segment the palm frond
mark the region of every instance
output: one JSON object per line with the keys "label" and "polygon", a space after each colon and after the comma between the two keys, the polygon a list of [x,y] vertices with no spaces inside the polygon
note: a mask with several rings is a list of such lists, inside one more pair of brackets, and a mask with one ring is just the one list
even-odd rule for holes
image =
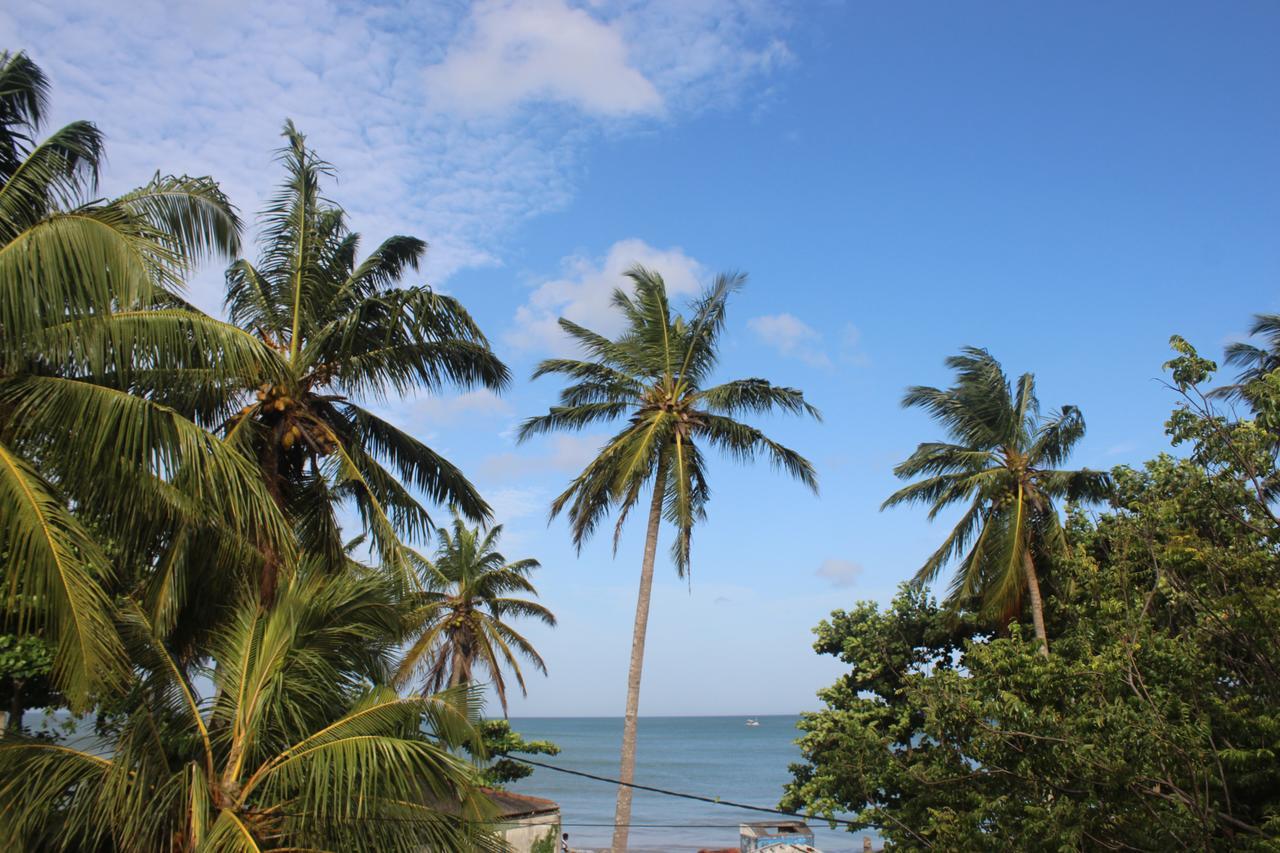
{"label": "palm frond", "polygon": [[763,379],[753,378],[734,381],[711,387],[699,393],[701,402],[711,412],[732,417],[744,414],[770,414],[777,411],[793,414],[804,414],[821,422],[821,414],[817,408],[808,403],[799,389],[775,386]]}
{"label": "palm frond", "polygon": [[114,608],[105,588],[112,575],[112,565],[99,545],[33,466],[0,443],[0,537],[7,555],[7,607],[20,614],[20,623],[45,625],[57,639],[53,678],[77,710],[83,708],[94,690],[108,690],[122,683],[127,670],[123,647],[113,623]]}
{"label": "palm frond", "polygon": [[[14,53],[6,50],[0,53],[0,141],[5,147],[0,150],[0,167],[8,167],[18,160],[17,151],[20,144],[28,139],[28,134],[37,131],[48,108],[49,83],[41,68],[23,51]],[[0,174],[7,176],[7,171]]]}
{"label": "palm frond", "polygon": [[719,415],[703,415],[703,424],[694,428],[694,434],[742,461],[752,461],[760,454],[766,455],[774,467],[786,473],[816,493],[818,486],[816,471],[812,463],[797,452],[774,441],[758,429]]}
{"label": "palm frond", "polygon": [[108,759],[80,749],[46,742],[8,741],[0,744],[0,810],[10,843],[23,845],[18,849],[94,849],[107,833],[106,822],[77,821],[51,827],[48,817],[49,803],[64,802],[69,812],[91,815],[99,813],[96,795],[113,768]]}
{"label": "palm frond", "polygon": [[217,183],[208,177],[162,176],[158,172],[148,184],[114,200],[111,204],[126,209],[135,221],[146,224],[157,242],[172,252],[175,273],[180,277],[202,260],[233,257],[239,252],[241,223],[234,208]]}
{"label": "palm frond", "polygon": [[547,414],[528,418],[521,425],[517,433],[517,441],[523,442],[534,436],[562,430],[579,430],[601,421],[615,420],[628,412],[630,408],[629,404],[624,402],[596,402],[594,403],[580,403],[572,407],[551,407]]}
{"label": "palm frond", "polygon": [[1083,438],[1085,431],[1085,424],[1079,409],[1074,406],[1064,406],[1038,425],[1028,456],[1034,465],[1041,467],[1056,467],[1064,463],[1071,453],[1075,445]]}
{"label": "palm frond", "polygon": [[1107,501],[1111,496],[1113,487],[1110,473],[1088,469],[1078,470],[1055,470],[1038,472],[1036,476],[1036,484],[1043,493],[1054,498],[1064,498],[1069,501],[1090,503]]}
{"label": "palm frond", "polygon": [[[89,192],[96,190],[98,166],[103,156],[103,140],[101,132],[91,123],[81,121],[65,125],[20,158],[14,160],[3,172],[4,181],[0,186],[0,242],[8,242],[52,212],[77,207]],[[0,163],[16,156],[19,149],[0,137]]]}
{"label": "palm frond", "polygon": [[361,407],[348,403],[341,407],[353,426],[357,440],[394,468],[401,479],[426,495],[435,503],[455,507],[468,519],[478,522],[487,521],[492,517],[492,510],[471,483],[458,468],[417,439]]}
{"label": "palm frond", "polygon": [[15,439],[55,450],[61,486],[81,500],[100,501],[117,508],[116,520],[123,525],[146,522],[132,518],[128,496],[117,494],[111,474],[115,470],[145,472],[168,481],[180,492],[226,521],[228,527],[250,537],[262,537],[287,550],[291,534],[253,464],[210,434],[168,408],[113,388],[63,378],[33,376],[0,384],[0,397],[13,413],[9,428]]}
{"label": "palm frond", "polygon": [[747,278],[745,272],[719,273],[710,287],[706,288],[692,306],[692,317],[688,332],[682,343],[684,354],[677,375],[685,382],[695,385],[701,385],[711,373],[717,364],[719,339],[724,327],[728,298],[744,286]]}

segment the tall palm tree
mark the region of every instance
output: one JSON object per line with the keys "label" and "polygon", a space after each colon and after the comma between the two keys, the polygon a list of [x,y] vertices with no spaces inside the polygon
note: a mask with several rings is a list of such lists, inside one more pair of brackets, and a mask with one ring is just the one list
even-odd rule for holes
{"label": "tall palm tree", "polygon": [[437,696],[402,698],[389,686],[390,666],[400,624],[399,610],[385,578],[357,568],[335,576],[313,559],[285,578],[273,607],[262,609],[251,586],[221,627],[210,649],[219,666],[204,673],[214,689],[209,697],[166,648],[138,608],[129,612],[129,642],[139,677],[100,745],[88,739],[66,744],[11,739],[0,743],[0,834],[26,849],[218,851],[317,850],[388,850],[393,851],[497,849],[478,822],[490,817],[478,796],[476,769],[451,750],[476,743],[476,706],[464,689]]}
{"label": "tall palm tree", "polygon": [[241,456],[169,407],[160,405],[135,387],[140,374],[184,364],[214,378],[251,363],[264,367],[258,348],[227,326],[186,309],[179,293],[184,277],[200,259],[237,252],[239,224],[229,204],[209,178],[156,177],[144,187],[112,200],[95,196],[104,143],[98,129],[84,120],[67,124],[42,141],[35,139],[47,110],[48,80],[25,54],[0,53],[0,548],[7,556],[0,575],[22,631],[44,625],[56,639],[55,679],[74,705],[83,707],[91,691],[117,683],[128,675],[124,652],[114,625],[110,597],[121,563],[107,546],[119,549],[155,531],[159,517],[218,517],[240,534],[277,542],[287,533],[274,504]]}
{"label": "tall palm tree", "polygon": [[[510,375],[462,304],[425,286],[402,286],[399,280],[417,268],[427,246],[418,238],[397,236],[387,239],[362,261],[357,259],[361,236],[349,230],[343,210],[321,198],[320,183],[333,169],[306,146],[305,137],[287,122],[280,157],[288,176],[262,218],[260,262],[236,261],[227,272],[227,305],[232,321],[259,338],[271,355],[274,369],[245,383],[202,389],[202,394],[182,400],[204,423],[225,425],[228,437],[256,459],[268,490],[297,527],[303,546],[337,556],[342,548],[335,507],[343,501],[355,505],[385,565],[407,578],[412,566],[401,539],[426,536],[432,521],[411,487],[436,502],[454,505],[469,519],[487,520],[490,509],[461,471],[426,445],[366,408],[358,401],[448,385],[501,389]],[[279,561],[268,552],[260,583],[264,602],[272,599]]]}
{"label": "tall palm tree", "polygon": [[398,680],[404,684],[417,672],[424,671],[424,691],[431,692],[472,683],[477,670],[487,673],[506,717],[508,707],[503,668],[510,668],[523,695],[528,695],[517,657],[524,657],[545,674],[545,663],[532,644],[509,624],[513,617],[533,618],[549,626],[556,625],[554,614],[541,605],[518,595],[538,595],[528,576],[540,566],[534,558],[509,562],[496,548],[503,528],[498,524],[486,532],[469,526],[456,515],[451,530],[438,529],[438,548],[425,573],[424,591],[413,596],[417,603],[410,617],[412,635],[417,636],[401,662]]}
{"label": "tall palm tree", "polygon": [[956,383],[947,390],[918,385],[907,390],[902,406],[923,408],[947,429],[949,441],[923,443],[893,471],[900,479],[919,479],[888,497],[881,509],[910,502],[930,505],[930,520],[952,505],[967,504],[967,509],[951,533],[918,571],[916,582],[931,583],[949,562],[958,562],[947,601],[954,608],[976,606],[990,618],[1006,618],[1020,610],[1024,593],[1028,596],[1034,628],[1042,653],[1049,654],[1037,563],[1061,553],[1065,544],[1055,499],[1103,499],[1109,491],[1109,477],[1101,471],[1059,469],[1086,430],[1078,408],[1066,405],[1046,418],[1041,416],[1032,373],[1023,374],[1013,387],[997,361],[984,349],[966,348],[945,362],[956,372]]}
{"label": "tall palm tree", "polygon": [[[625,520],[647,486],[652,486],[630,661],[620,775],[625,784],[634,778],[638,702],[655,557],[662,517],[674,527],[673,560],[681,578],[688,570],[693,525],[704,518],[711,491],[705,475],[703,447],[714,447],[743,462],[762,456],[817,492],[816,476],[810,461],[735,418],[741,414],[780,412],[820,417],[800,391],[753,378],[711,385],[729,295],[743,284],[743,275],[721,275],[693,304],[689,319],[673,312],[660,274],[636,265],[628,273],[635,295],[618,288],[612,302],[626,320],[626,329],[614,340],[561,318],[558,323],[584,350],[589,360],[552,359],[541,362],[533,376],[564,375],[571,382],[547,414],[527,419],[520,429],[520,440],[556,430],[576,430],[599,422],[627,418],[626,423],[551,506],[552,518],[567,509],[574,542],[579,548],[608,514],[616,510],[615,549]],[[619,785],[613,849],[626,850],[632,790],[627,784]]]}

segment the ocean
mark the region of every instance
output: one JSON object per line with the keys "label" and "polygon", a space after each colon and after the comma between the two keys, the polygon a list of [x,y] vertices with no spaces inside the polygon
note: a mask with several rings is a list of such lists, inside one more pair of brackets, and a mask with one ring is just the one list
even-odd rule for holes
{"label": "ocean", "polygon": [[[764,716],[757,727],[746,727],[744,717],[642,717],[638,724],[636,783],[776,809],[785,783],[791,779],[787,766],[801,758],[796,744],[796,716]],[[773,819],[770,815],[636,790],[634,797],[629,845],[632,851],[695,851],[702,847],[738,847],[738,823]],[[616,791],[615,785],[538,768],[533,775],[510,786],[513,791],[552,799],[560,804],[564,828],[574,849],[607,847],[611,841]],[[616,779],[622,728],[622,718],[512,718],[512,727],[528,740],[550,739],[562,749],[558,756],[531,756],[548,764]],[[818,848],[826,853],[861,853],[863,834],[829,829],[825,821],[809,821]]]}

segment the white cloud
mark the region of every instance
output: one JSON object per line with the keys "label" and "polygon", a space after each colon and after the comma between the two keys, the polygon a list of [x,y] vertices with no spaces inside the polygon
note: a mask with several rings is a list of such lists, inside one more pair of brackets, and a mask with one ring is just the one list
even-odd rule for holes
{"label": "white cloud", "polygon": [[671,109],[699,109],[708,102],[724,107],[748,98],[758,107],[773,95],[770,86],[746,86],[749,81],[766,78],[792,61],[792,53],[779,35],[788,25],[787,3],[741,0],[606,0],[600,6],[613,11],[631,43],[644,45],[634,53],[633,61],[656,85]]}
{"label": "white cloud", "polygon": [[516,519],[537,514],[545,514],[549,507],[549,500],[543,489],[508,487],[487,492],[485,496],[494,512],[494,518],[497,523],[505,524]]}
{"label": "white cloud", "polygon": [[457,113],[500,113],[528,100],[541,99],[567,102],[587,112],[610,116],[658,113],[662,108],[662,97],[651,82],[627,62],[628,48],[619,29],[595,18],[584,10],[572,8],[561,0],[494,0],[477,4],[464,28],[467,34],[452,45],[441,64],[429,68],[424,75],[429,99]]}
{"label": "white cloud", "polygon": [[[827,369],[834,366],[823,334],[794,315],[786,312],[774,315],[766,315],[749,319],[747,323],[748,327],[760,341],[784,356],[798,359],[812,366]],[[841,332],[836,357],[840,363],[856,367],[863,367],[869,364],[869,359],[861,347],[861,331],[851,322],[845,324]]]}
{"label": "white cloud", "polygon": [[679,248],[657,249],[639,239],[631,238],[614,243],[603,260],[594,260],[578,256],[565,259],[563,277],[538,285],[524,305],[517,309],[514,326],[506,335],[507,342],[521,349],[550,350],[558,354],[573,354],[576,350],[571,341],[558,326],[557,319],[563,317],[605,335],[613,335],[621,330],[621,318],[610,302],[614,289],[630,285],[623,273],[635,264],[640,264],[661,274],[671,296],[698,294],[706,272],[702,264],[687,255]]}
{"label": "white cloud", "polygon": [[747,322],[748,327],[760,341],[774,349],[784,356],[797,358],[815,367],[832,367],[831,358],[823,351],[823,335],[790,313],[754,317]]}
{"label": "white cloud", "polygon": [[482,474],[487,478],[509,480],[547,473],[575,474],[582,470],[599,451],[606,438],[603,434],[571,435],[553,435],[548,443],[550,449],[532,453],[508,452],[491,456],[482,462],[480,468]]}
{"label": "white cloud", "polygon": [[[673,121],[768,87],[751,85],[772,75],[787,53],[779,37],[787,22],[755,0],[629,0],[576,7],[563,0],[521,0],[475,6],[418,0],[354,6],[334,0],[225,1],[197,4],[142,0],[127,4],[74,0],[0,7],[0,43],[30,52],[54,84],[51,126],[86,117],[106,131],[109,157],[103,192],[122,192],[160,171],[215,176],[249,221],[281,178],[271,159],[284,118],[292,117],[320,155],[336,164],[341,182],[328,188],[370,245],[394,233],[416,234],[432,242],[424,278],[438,283],[461,268],[501,264],[505,239],[520,221],[567,206],[574,194],[574,177],[584,148],[625,115],[635,123]],[[222,303],[221,274],[211,269],[194,281],[193,301],[215,312]],[[443,112],[434,96],[447,94],[486,105],[486,117]]]}
{"label": "white cloud", "polygon": [[823,561],[821,565],[815,574],[831,583],[833,587],[844,588],[853,586],[863,571],[862,565],[853,561],[831,558]]}
{"label": "white cloud", "polygon": [[840,360],[845,363],[859,367],[864,367],[870,364],[870,359],[861,347],[862,334],[860,329],[854,324],[850,322],[845,324],[841,335]]}
{"label": "white cloud", "polygon": [[412,402],[405,416],[415,429],[431,429],[439,425],[455,423],[462,420],[480,417],[507,417],[513,412],[510,404],[488,389],[477,389],[459,394],[421,397]]}

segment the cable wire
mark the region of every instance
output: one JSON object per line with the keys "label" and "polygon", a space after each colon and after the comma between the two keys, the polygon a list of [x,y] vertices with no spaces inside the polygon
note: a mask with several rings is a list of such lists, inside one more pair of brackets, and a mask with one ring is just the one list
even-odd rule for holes
{"label": "cable wire", "polygon": [[[741,803],[720,798],[674,791],[632,782],[627,782],[582,771],[565,768],[505,753],[495,753],[511,760],[537,767],[593,780],[669,796],[764,813],[778,815],[801,820],[814,819],[801,814],[770,808]],[[862,828],[863,825],[851,820],[832,817],[819,817],[821,819],[852,828]]]}

